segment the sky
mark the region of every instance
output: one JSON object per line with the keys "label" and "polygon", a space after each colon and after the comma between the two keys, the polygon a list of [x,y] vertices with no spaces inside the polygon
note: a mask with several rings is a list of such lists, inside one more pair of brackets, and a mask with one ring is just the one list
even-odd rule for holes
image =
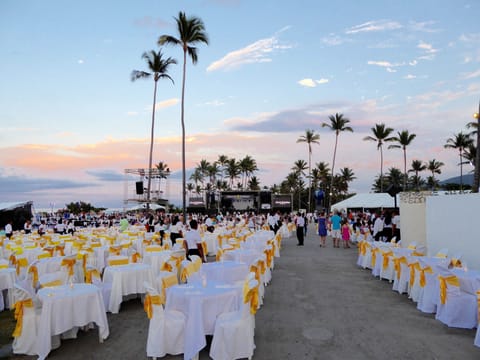
{"label": "sky", "polygon": [[[282,183],[297,159],[309,160],[307,144],[295,142],[310,128],[320,135],[320,143],[312,145],[312,164],[324,161],[331,164],[335,137],[332,131],[321,126],[333,114],[340,113],[349,119],[354,132],[340,134],[335,168],[350,167],[357,177],[350,185],[350,191],[360,193],[369,192],[374,179],[380,172],[380,155],[375,143],[362,140],[375,124],[384,123],[398,131],[406,130],[418,136],[407,149],[408,165],[414,158],[425,162],[434,159],[445,163],[440,180],[459,175],[458,155],[455,150],[443,148],[447,139],[465,128],[478,108],[480,97],[480,2],[475,0],[340,0],[334,1],[312,0],[142,0],[130,1],[0,0],[0,201],[33,201],[36,208],[61,207],[72,201],[85,201],[100,207],[123,207],[123,200],[130,197],[136,179],[125,177],[125,169],[147,168],[153,97],[153,80],[130,81],[131,70],[149,70],[141,56],[145,51],[158,50],[157,40],[162,34],[176,35],[175,19],[180,11],[203,19],[210,44],[198,46],[198,63],[187,62],[185,109],[187,175],[203,158],[212,163],[222,154],[239,159],[249,155],[255,159],[259,170],[256,174],[262,187]],[[168,71],[175,83],[162,79],[158,84],[153,163],[166,162],[173,172],[164,191],[171,202],[181,205],[181,131],[180,114],[183,53],[179,47],[165,46],[161,52],[179,61]],[[394,167],[403,169],[402,150],[384,148],[384,170]]]}

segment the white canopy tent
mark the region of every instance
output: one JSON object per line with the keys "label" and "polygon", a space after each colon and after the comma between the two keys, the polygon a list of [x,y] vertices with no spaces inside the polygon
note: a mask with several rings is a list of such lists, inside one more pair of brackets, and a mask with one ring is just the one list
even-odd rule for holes
{"label": "white canopy tent", "polygon": [[[146,210],[147,206],[145,203],[143,204],[139,204],[126,209],[126,211],[131,211]],[[150,209],[155,211],[156,210],[160,210],[160,209],[164,210],[167,209],[163,206],[156,204],[152,204],[154,203],[150,204]]]}
{"label": "white canopy tent", "polygon": [[[337,210],[341,211],[343,210],[348,211],[348,209],[363,209],[386,208],[395,208],[395,202],[394,198],[387,193],[365,193],[363,194],[357,194],[347,199],[332,205],[331,206],[331,211]],[[397,194],[397,205],[399,199]]]}

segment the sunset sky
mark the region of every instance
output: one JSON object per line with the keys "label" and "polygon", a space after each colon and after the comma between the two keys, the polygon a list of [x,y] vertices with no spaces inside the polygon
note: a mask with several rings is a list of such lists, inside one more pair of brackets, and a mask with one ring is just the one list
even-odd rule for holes
{"label": "sunset sky", "polygon": [[[239,159],[249,154],[257,161],[261,186],[281,183],[297,159],[308,160],[307,144],[295,142],[308,128],[320,133],[320,145],[313,145],[312,163],[323,161],[331,164],[335,135],[321,125],[331,114],[342,113],[350,120],[355,133],[340,134],[336,168],[351,167],[357,178],[351,185],[351,192],[369,192],[374,178],[380,171],[380,155],[374,143],[363,141],[375,124],[383,122],[397,131],[406,129],[418,135],[407,151],[409,165],[414,158],[424,161],[436,159],[445,163],[440,179],[459,175],[458,152],[442,147],[448,138],[465,129],[480,101],[480,2],[473,0],[320,1],[316,0],[154,0],[120,1],[0,0],[0,201],[33,201],[36,208],[61,207],[72,201],[87,201],[97,206],[120,207],[125,196],[125,168],[148,167],[149,136],[153,95],[153,80],[129,81],[132,70],[147,70],[141,53],[158,49],[157,40],[163,34],[177,35],[174,20],[180,10],[204,20],[210,46],[199,45],[198,64],[187,63],[185,111],[188,174],[203,158],[213,163],[221,153]],[[154,163],[165,161],[173,172],[168,187],[169,200],[181,204],[181,137],[180,112],[182,53],[178,47],[163,47],[164,55],[176,58],[179,63],[169,72],[175,82],[159,81],[156,117]],[[402,151],[384,149],[384,169],[403,166]],[[473,170],[468,164],[463,171]]]}

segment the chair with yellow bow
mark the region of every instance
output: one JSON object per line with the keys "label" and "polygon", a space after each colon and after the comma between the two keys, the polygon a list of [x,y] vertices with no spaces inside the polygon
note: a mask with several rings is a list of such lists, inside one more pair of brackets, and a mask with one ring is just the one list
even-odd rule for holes
{"label": "chair with yellow bow", "polygon": [[435,317],[438,320],[450,327],[470,329],[477,327],[478,323],[478,311],[477,298],[476,294],[469,293],[460,289],[460,283],[458,277],[452,274],[438,277],[439,283],[440,299]]}
{"label": "chair with yellow bow", "polygon": [[38,285],[40,288],[51,287],[61,286],[66,284],[68,280],[68,275],[63,271],[57,271],[55,272],[47,273],[39,276],[38,281]]}
{"label": "chair with yellow bow", "polygon": [[428,265],[421,257],[420,262],[421,265],[420,268],[417,272],[417,277],[419,284],[421,288],[418,299],[417,305],[417,309],[423,312],[432,314],[436,312],[438,303],[439,292],[439,288],[438,275],[447,273],[447,268],[442,268],[441,266],[433,265]]}
{"label": "chair with yellow bow", "polygon": [[434,256],[436,258],[447,258],[448,254],[448,250],[449,251],[447,248],[443,248],[439,250]]}
{"label": "chair with yellow bow", "polygon": [[167,271],[160,271],[158,275],[155,279],[155,284],[154,284],[157,290],[161,296],[162,301],[162,305],[166,300],[166,289],[167,289],[172,286],[177,285],[178,285],[178,280],[177,275],[171,272]]}
{"label": "chair with yellow bow", "polygon": [[115,256],[110,256],[107,258],[107,262],[108,266],[114,266],[127,265],[129,264],[129,260],[128,256],[118,255],[113,255]]}
{"label": "chair with yellow bow", "polygon": [[94,285],[101,290],[105,306],[105,309],[108,309],[112,288],[112,282],[103,282],[100,272],[96,268],[92,266],[87,266],[85,274],[85,283],[90,283]]}
{"label": "chair with yellow bow", "polygon": [[40,317],[40,309],[36,310],[32,295],[25,289],[18,284],[15,284],[14,289],[14,303],[16,326],[13,335],[14,339],[12,345],[12,349],[15,354],[37,355],[35,344],[36,343],[38,322]]}
{"label": "chair with yellow bow", "polygon": [[394,279],[392,289],[393,291],[397,291],[400,294],[407,293],[409,284],[409,269],[407,259],[404,255],[399,257],[394,257],[393,262],[394,270],[395,268],[394,275]]}
{"label": "chair with yellow bow", "polygon": [[476,290],[477,302],[477,306],[478,310],[477,315],[478,322],[476,334],[474,341],[474,345],[478,347],[480,347],[480,290],[478,290],[477,292]]}
{"label": "chair with yellow bow", "polygon": [[194,264],[189,260],[182,260],[181,264],[180,271],[179,279],[181,283],[186,283],[190,281],[190,279],[196,272]]}
{"label": "chair with yellow bow", "polygon": [[255,347],[254,341],[255,315],[258,308],[259,298],[258,290],[259,284],[257,280],[250,280],[244,288],[243,301],[240,309],[237,311],[225,313],[218,316],[215,325],[214,333],[209,355],[212,359],[217,360],[246,358],[251,359],[253,355]]}
{"label": "chair with yellow bow", "polygon": [[166,354],[177,355],[184,352],[185,315],[178,311],[171,310],[165,311],[162,304],[161,296],[151,284],[145,282],[144,285],[146,292],[144,303],[144,308],[149,319],[149,324],[146,351],[147,349],[147,356],[154,359],[165,356]]}

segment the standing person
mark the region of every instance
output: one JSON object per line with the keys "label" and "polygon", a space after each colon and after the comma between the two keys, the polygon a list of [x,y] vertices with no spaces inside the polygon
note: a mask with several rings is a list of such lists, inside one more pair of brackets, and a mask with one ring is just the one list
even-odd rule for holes
{"label": "standing person", "polygon": [[178,238],[182,238],[183,236],[181,228],[181,224],[180,221],[179,216],[175,215],[172,221],[172,223],[170,227],[170,238],[173,246],[176,242],[177,237]]}
{"label": "standing person", "polygon": [[190,224],[190,230],[186,232],[184,244],[187,248],[187,257],[190,261],[190,255],[198,255],[204,262],[204,257],[202,244],[202,240],[199,232],[198,231],[198,224],[197,220],[191,220],[189,224]]}
{"label": "standing person", "polygon": [[298,242],[297,246],[303,246],[304,244],[304,230],[305,222],[304,218],[301,214],[300,211],[297,215],[295,222],[296,224],[296,233]]}
{"label": "standing person", "polygon": [[340,248],[339,243],[341,235],[341,220],[342,220],[338,213],[337,209],[331,218],[331,234],[334,248]]}
{"label": "standing person", "polygon": [[397,244],[401,239],[400,234],[400,216],[397,211],[395,211],[391,214],[393,214],[392,223],[393,235],[396,239]]}
{"label": "standing person", "polygon": [[341,233],[342,233],[343,247],[344,249],[349,248],[350,248],[349,242],[350,240],[350,236],[351,232],[350,227],[347,220],[345,218],[342,222]]}
{"label": "standing person", "polygon": [[325,211],[322,211],[319,216],[317,220],[318,226],[318,234],[320,237],[320,247],[326,247],[327,226],[327,220],[325,216]]}
{"label": "standing person", "polygon": [[383,239],[383,241],[389,242],[391,239],[393,235],[393,232],[392,217],[389,211],[385,212],[384,220],[383,235],[382,233]]}
{"label": "standing person", "polygon": [[9,240],[12,237],[13,233],[12,220],[9,220],[7,224],[5,226],[5,235]]}
{"label": "standing person", "polygon": [[41,220],[41,223],[38,228],[38,234],[41,236],[45,234],[47,227],[45,223],[45,220]]}
{"label": "standing person", "polygon": [[373,236],[375,240],[375,241],[379,241],[383,233],[383,227],[384,225],[383,220],[379,213],[377,213],[373,226]]}
{"label": "standing person", "polygon": [[304,223],[305,221],[304,230],[304,237],[306,237],[307,233],[307,232],[309,221],[310,218],[308,217],[306,213],[303,213]]}

